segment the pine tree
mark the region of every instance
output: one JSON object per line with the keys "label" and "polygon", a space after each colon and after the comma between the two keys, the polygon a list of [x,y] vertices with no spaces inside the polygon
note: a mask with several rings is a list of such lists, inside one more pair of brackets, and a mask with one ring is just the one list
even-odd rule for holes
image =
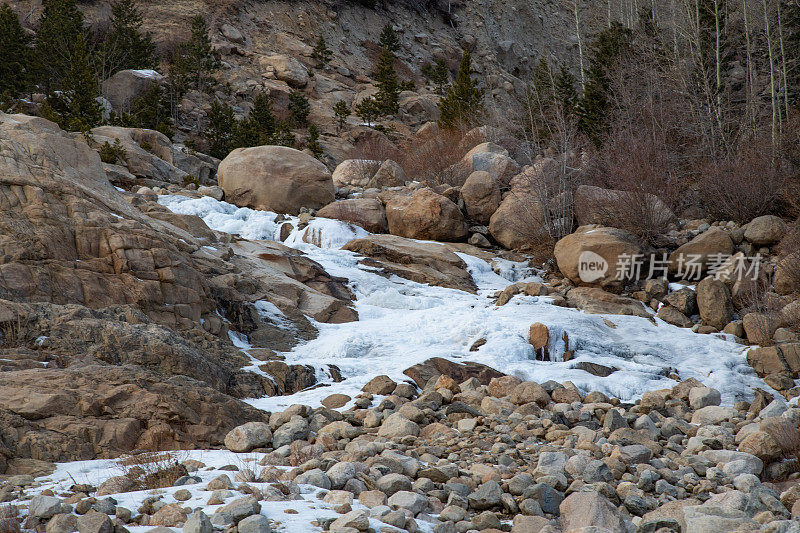
{"label": "pine tree", "polygon": [[309,128],[309,135],[306,144],[307,148],[311,151],[315,158],[320,159],[323,153],[322,147],[320,146],[319,141],[320,134],[318,129],[315,124],[311,124]]}
{"label": "pine tree", "polygon": [[134,101],[130,115],[126,115],[122,120],[123,122],[128,121],[128,124],[121,124],[129,127],[133,127],[151,129],[158,131],[169,137],[173,135],[171,114],[170,109],[170,104],[168,96],[164,89],[159,85],[153,85],[145,94]]}
{"label": "pine tree", "polygon": [[49,95],[41,111],[43,116],[58,123],[60,127],[66,130],[86,132],[100,124],[102,120],[102,111],[97,99],[100,95],[100,87],[90,63],[90,59],[84,36],[80,32],[74,45],[65,77],[62,83],[62,90]]}
{"label": "pine tree", "polygon": [[310,112],[310,105],[308,99],[303,93],[296,91],[291,91],[289,95],[289,102],[288,107],[293,121],[296,126],[301,127],[307,125],[308,121],[308,116]]}
{"label": "pine tree", "polygon": [[372,126],[372,124],[381,112],[380,107],[374,97],[370,96],[370,97],[365,98],[355,106],[355,111],[368,126]]}
{"label": "pine tree", "polygon": [[80,37],[85,46],[87,41],[84,26],[84,19],[82,14],[77,8],[74,0],[46,0],[35,40],[35,57],[36,77],[44,86],[46,92],[60,89],[72,66],[72,57],[75,52],[76,44]]}
{"label": "pine tree", "polygon": [[589,67],[587,71],[585,90],[578,104],[578,127],[585,134],[598,146],[602,143],[607,127],[608,114],[610,110],[610,83],[609,72],[629,47],[631,42],[631,30],[614,21],[610,27],[600,32],[592,44],[590,52]]}
{"label": "pine tree", "polygon": [[138,7],[135,0],[119,0],[111,3],[112,16],[110,22],[110,29],[99,50],[107,63],[106,75],[111,75],[120,70],[129,69],[156,69],[158,65],[158,55],[156,45],[149,32],[142,33],[143,13]]}
{"label": "pine tree", "polygon": [[401,45],[398,37],[391,24],[387,22],[383,28],[379,40],[379,45],[383,48],[387,49],[392,52],[396,52],[400,50]]}
{"label": "pine tree", "polygon": [[215,100],[212,104],[208,117],[209,119],[209,124],[206,136],[209,147],[209,154],[219,159],[224,159],[232,149],[235,133],[236,121],[232,107],[226,103]]}
{"label": "pine tree", "polygon": [[272,136],[270,144],[290,147],[294,147],[296,143],[296,140],[293,133],[292,133],[288,124],[284,122],[279,122],[276,127],[276,133]]}
{"label": "pine tree", "polygon": [[240,121],[237,128],[237,132],[236,147],[262,146],[261,145],[273,144],[273,137],[276,131],[276,121],[272,111],[271,104],[269,97],[266,93],[262,92],[257,95],[253,102],[253,106],[247,118]]}
{"label": "pine tree", "polygon": [[471,56],[468,51],[464,51],[455,83],[449,86],[444,97],[439,102],[440,115],[439,124],[446,128],[454,128],[460,125],[472,125],[479,121],[484,109],[483,97],[484,93],[471,78]]}
{"label": "pine tree", "polygon": [[431,80],[434,84],[436,94],[443,95],[449,76],[449,71],[443,58],[438,58],[431,74]]}
{"label": "pine tree", "polygon": [[321,36],[319,36],[316,42],[312,52],[312,58],[316,60],[319,68],[324,67],[330,60],[332,55],[332,51],[327,47],[325,39]]}
{"label": "pine tree", "polygon": [[381,114],[386,115],[391,115],[396,114],[399,110],[399,100],[400,86],[394,69],[395,58],[394,54],[387,48],[383,48],[379,57],[376,75],[376,83],[378,90],[375,96]]}
{"label": "pine tree", "polygon": [[204,16],[198,13],[191,20],[191,35],[189,40],[180,47],[179,56],[176,67],[185,70],[196,90],[204,90],[209,86],[214,84],[214,79],[209,75],[219,68],[220,63],[213,53],[210,39],[208,35],[208,28]]}
{"label": "pine tree", "polygon": [[0,95],[7,94],[2,100],[15,98],[28,87],[31,80],[31,50],[29,46],[31,40],[24,31],[17,16],[7,3],[3,3],[0,7]]}
{"label": "pine tree", "polygon": [[553,90],[555,98],[560,105],[562,110],[565,115],[572,115],[575,111],[579,98],[576,88],[577,81],[575,77],[566,67],[562,65],[558,73],[555,77]]}
{"label": "pine tree", "polygon": [[333,111],[337,122],[337,132],[340,132],[343,128],[349,115],[350,115],[350,110],[346,103],[342,100],[338,100],[333,107]]}

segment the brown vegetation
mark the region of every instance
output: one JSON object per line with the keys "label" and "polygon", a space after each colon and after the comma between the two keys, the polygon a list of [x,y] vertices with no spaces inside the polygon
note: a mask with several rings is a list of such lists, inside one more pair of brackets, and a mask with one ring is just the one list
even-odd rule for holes
{"label": "brown vegetation", "polygon": [[188,473],[186,467],[181,463],[182,459],[177,452],[144,452],[121,459],[117,462],[123,470],[124,475],[133,481],[138,490],[147,490],[173,486],[176,480]]}

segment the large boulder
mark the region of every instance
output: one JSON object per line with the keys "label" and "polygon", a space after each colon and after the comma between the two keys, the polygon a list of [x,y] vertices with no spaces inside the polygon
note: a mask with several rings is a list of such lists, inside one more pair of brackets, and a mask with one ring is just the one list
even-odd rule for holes
{"label": "large boulder", "polygon": [[733,254],[734,250],[734,244],[728,232],[719,227],[712,227],[678,248],[669,256],[669,273],[677,274],[689,279],[696,278],[707,270],[708,266]]}
{"label": "large boulder", "polygon": [[505,195],[500,205],[490,217],[489,230],[493,238],[504,247],[510,249],[520,249],[533,247],[542,242],[547,240],[544,211],[538,197],[528,189],[513,189]]}
{"label": "large boulder", "polygon": [[500,189],[492,175],[485,171],[476,171],[469,175],[460,191],[461,197],[464,202],[467,214],[471,219],[480,224],[485,224],[489,223],[491,217],[499,207],[502,199]]}
{"label": "large boulder", "polygon": [[757,246],[769,246],[778,242],[784,237],[787,232],[787,225],[781,218],[773,215],[764,215],[754,219],[745,226],[744,238],[748,241]]}
{"label": "large boulder", "polygon": [[696,286],[697,304],[703,324],[711,326],[719,330],[723,329],[727,323],[731,321],[733,314],[733,308],[730,291],[724,283],[711,277],[706,277]]}
{"label": "large boulder", "polygon": [[388,230],[388,224],[384,207],[382,203],[378,200],[373,198],[358,198],[342,200],[334,202],[322,208],[317,212],[317,216],[339,220],[353,224],[363,228],[371,233],[386,233]]}
{"label": "large boulder", "polygon": [[389,228],[389,232],[393,235],[415,239],[443,241],[458,241],[465,240],[468,236],[467,224],[462,214],[456,205],[445,197],[436,193],[430,189],[425,188],[415,191],[411,196],[397,195],[393,196],[386,204],[386,212]]}
{"label": "large boulder", "polygon": [[464,261],[453,252],[444,246],[436,243],[423,243],[391,235],[372,235],[367,237],[348,242],[342,249],[351,251],[367,257],[366,264],[380,267],[388,272],[413,281],[474,292],[476,287]]}
{"label": "large boulder", "polygon": [[[555,245],[554,254],[560,271],[573,282],[579,284],[596,284],[604,286],[619,282],[618,264],[632,264],[634,256],[642,253],[642,249],[633,235],[617,228],[582,226],[575,232],[560,239]],[[622,272],[623,279],[627,279],[627,272]]]}
{"label": "large boulder", "polygon": [[599,224],[612,226],[622,218],[630,216],[632,211],[646,213],[650,219],[648,223],[660,227],[677,220],[676,216],[668,206],[658,197],[652,194],[641,194],[586,185],[581,185],[574,192],[574,216],[579,225]]}
{"label": "large boulder", "polygon": [[399,187],[404,186],[407,180],[407,177],[401,166],[393,160],[385,160],[380,167],[367,184],[367,188],[372,188]]}
{"label": "large boulder", "polygon": [[295,149],[281,146],[260,146],[249,148],[239,148],[230,153],[220,164],[218,171],[218,182],[225,192],[226,200],[237,205],[281,213],[298,214],[302,207],[318,209],[334,201],[334,190],[330,172],[322,163],[313,157]]}
{"label": "large boulder", "polygon": [[153,70],[126,70],[119,71],[103,82],[102,87],[103,96],[108,100],[116,111],[123,113],[130,112],[136,99],[142,97],[152,88],[159,85],[163,82],[164,78],[161,74]]}
{"label": "large boulder", "polygon": [[362,159],[347,159],[338,164],[334,170],[332,176],[333,185],[340,188],[348,187],[365,188],[369,182],[381,166],[381,161]]}

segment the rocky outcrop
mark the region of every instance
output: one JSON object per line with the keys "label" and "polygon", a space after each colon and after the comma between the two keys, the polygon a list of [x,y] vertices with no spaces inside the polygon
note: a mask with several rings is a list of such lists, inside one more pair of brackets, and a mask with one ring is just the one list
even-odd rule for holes
{"label": "rocky outcrop", "polygon": [[362,261],[366,264],[380,267],[388,274],[392,274],[421,283],[475,292],[477,289],[464,261],[446,247],[436,243],[422,243],[391,235],[373,235],[368,237],[348,242],[343,248],[368,257]]}
{"label": "rocky outcrop", "polygon": [[404,370],[404,374],[410,377],[419,387],[424,388],[432,379],[446,376],[456,383],[464,382],[474,377],[482,385],[488,385],[492,379],[502,377],[503,373],[485,365],[471,361],[461,362],[455,362],[436,357],[427,360]]}
{"label": "rocky outcrop", "polygon": [[[94,149],[98,149],[106,142],[113,146],[118,141],[123,151],[122,156],[117,162],[143,183],[149,185],[161,185],[168,183],[183,185],[185,179],[190,175],[176,165],[173,156],[173,149],[172,144],[167,136],[154,130],[135,128],[127,128],[112,126],[101,126],[91,130],[91,135],[88,139]],[[183,164],[188,162],[185,156],[179,159]]]}
{"label": "rocky outcrop", "polygon": [[220,447],[227,432],[244,421],[264,420],[263,413],[194,379],[178,376],[168,378],[136,366],[100,366],[94,365],[73,369],[39,369],[0,373],[0,439],[5,445],[0,451],[8,457],[31,458],[47,461],[77,460],[116,456],[135,449],[166,449],[180,447]]}
{"label": "rocky outcrop", "polygon": [[294,149],[280,146],[261,146],[250,148],[242,148],[232,151],[220,164],[218,171],[218,183],[224,189],[226,200],[237,205],[281,213],[298,214],[302,208],[318,209],[334,201],[334,189],[330,173],[323,164],[311,156]]}
{"label": "rocky outcrop", "polygon": [[465,240],[468,236],[466,221],[458,208],[453,202],[429,189],[425,188],[415,191],[411,196],[399,195],[393,196],[386,204],[386,214],[388,222],[389,232],[393,235],[414,239],[418,239],[442,241],[458,241]]}
{"label": "rocky outcrop", "polygon": [[[253,356],[265,359],[317,333],[307,316],[324,323],[358,319],[349,304],[352,296],[342,280],[329,276],[320,265],[278,243],[225,244],[196,216],[173,213],[155,202],[155,193],[131,194],[118,191],[109,182],[98,154],[81,137],[67,134],[45,119],[0,113],[0,229],[0,387],[12,429],[0,424],[8,456],[54,460],[111,456],[133,447],[215,446],[221,442],[223,426],[257,418],[259,413],[235,399],[296,391],[295,381],[307,387],[315,383],[314,369],[297,379],[290,376],[294,370],[279,360],[262,375],[240,370],[250,359],[233,346],[228,334],[230,328],[254,345]],[[126,134],[132,142],[149,131],[104,129],[104,134]],[[168,162],[171,144],[157,154],[160,161]],[[126,402],[123,407],[105,407],[111,402]]]}

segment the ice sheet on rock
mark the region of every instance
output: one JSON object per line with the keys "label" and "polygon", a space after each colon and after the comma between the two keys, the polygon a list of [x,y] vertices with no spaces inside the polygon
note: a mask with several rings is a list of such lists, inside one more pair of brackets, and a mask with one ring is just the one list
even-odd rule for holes
{"label": "ice sheet on rock", "polygon": [[297,247],[301,245],[310,244],[323,249],[338,249],[351,240],[368,236],[370,233],[358,226],[331,219],[314,218],[302,229],[294,229],[283,244],[292,247]]}
{"label": "ice sheet on rock", "polygon": [[261,317],[266,319],[280,328],[285,329],[294,330],[296,329],[294,325],[276,305],[266,300],[260,300],[253,303],[253,305]]}
{"label": "ice sheet on rock", "polygon": [[[635,316],[595,315],[553,305],[550,298],[519,295],[499,308],[487,297],[519,280],[540,281],[525,265],[495,259],[494,268],[481,259],[460,253],[479,289],[478,294],[421,284],[395,276],[383,277],[372,268],[359,264],[360,256],[337,248],[352,237],[352,226],[338,221],[314,218],[310,226],[323,229],[327,237],[315,244],[295,234],[286,242],[322,265],[330,275],[347,278],[355,295],[360,321],[342,324],[314,324],[320,331],[318,337],[283,354],[288,364],[310,364],[318,368],[331,364],[339,367],[346,381],[286,396],[246,400],[257,407],[273,411],[298,402],[316,405],[326,396],[335,392],[355,396],[366,382],[377,374],[386,374],[396,380],[407,379],[402,370],[432,357],[477,361],[528,380],[571,380],[584,391],[597,390],[627,401],[635,400],[645,391],[675,386],[671,372],[683,379],[693,377],[721,391],[726,404],[752,395],[752,387],[766,387],[746,363],[743,347],[722,335],[700,335],[655,319],[655,323]],[[247,235],[275,235],[269,231],[259,232],[251,228],[274,221],[275,214],[238,208],[209,198],[195,199],[162,195],[160,202],[175,211],[200,215],[212,229]],[[563,336],[566,332],[575,359],[568,362],[537,361],[528,339],[530,324],[537,322],[547,325],[551,333],[551,354],[559,360],[564,350]],[[609,377],[599,377],[574,367],[580,362],[592,362],[617,369]],[[475,353],[469,349],[479,339],[487,340]]]}

